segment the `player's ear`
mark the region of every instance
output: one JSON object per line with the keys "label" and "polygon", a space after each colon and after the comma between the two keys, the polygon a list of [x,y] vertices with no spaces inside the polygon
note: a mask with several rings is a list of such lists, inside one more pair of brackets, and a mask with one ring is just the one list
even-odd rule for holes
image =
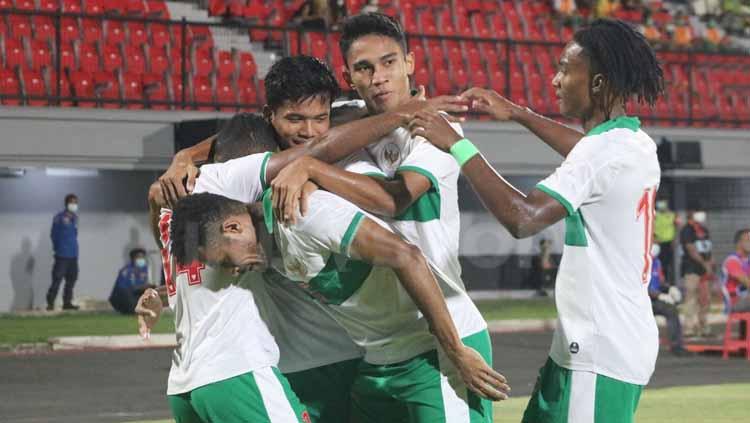
{"label": "player's ear", "polygon": [[602,93],[604,89],[605,80],[603,75],[601,74],[597,74],[592,77],[591,84],[591,91],[593,94],[597,94],[597,95]]}
{"label": "player's ear", "polygon": [[226,234],[229,233],[241,233],[241,223],[237,219],[231,218],[227,218],[222,224],[222,233]]}
{"label": "player's ear", "polygon": [[413,75],[413,74],[415,70],[415,56],[413,52],[409,52],[405,54],[406,71],[407,75]]}
{"label": "player's ear", "polygon": [[341,69],[342,75],[346,83],[353,89],[354,89],[350,73],[346,65],[342,65]]}
{"label": "player's ear", "polygon": [[262,113],[264,118],[270,123],[273,117],[273,112],[270,106],[268,105],[264,105],[262,109]]}

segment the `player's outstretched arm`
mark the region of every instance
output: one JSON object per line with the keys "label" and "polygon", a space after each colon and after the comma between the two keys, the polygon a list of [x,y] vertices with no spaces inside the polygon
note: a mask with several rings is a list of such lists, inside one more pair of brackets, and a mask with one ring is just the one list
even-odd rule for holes
{"label": "player's outstretched arm", "polygon": [[[476,154],[462,165],[462,172],[480,198],[484,205],[507,230],[516,238],[524,238],[535,234],[565,217],[567,213],[563,205],[557,200],[536,188],[527,196],[520,192],[495,171],[481,154]],[[425,111],[417,114],[409,126],[412,135],[424,137],[437,147],[452,154],[461,154],[451,149],[463,138],[455,131],[438,111]]]}
{"label": "player's outstretched arm", "polygon": [[472,102],[472,109],[488,113],[498,120],[503,121],[515,121],[528,129],[553,149],[565,158],[571,150],[585,134],[533,112],[529,109],[518,106],[494,91],[480,88],[472,88],[463,93],[462,97]]}
{"label": "player's outstretched arm", "polygon": [[175,154],[169,167],[165,173],[158,178],[167,204],[172,206],[181,198],[191,193],[195,185],[195,180],[199,174],[197,166],[208,161],[211,147],[216,135],[214,135],[193,146],[179,151]]}
{"label": "player's outstretched arm", "polygon": [[392,217],[400,214],[430,188],[430,181],[424,176],[414,172],[404,172],[397,180],[387,180],[347,171],[309,156],[303,156],[288,165],[276,175],[271,184],[273,190],[274,212],[285,221],[294,221],[297,210],[306,208],[304,204],[300,204],[302,187],[309,179],[326,190],[334,193],[363,209],[377,215]]}
{"label": "player's outstretched arm", "polygon": [[510,389],[504,376],[493,370],[476,351],[464,345],[461,340],[449,313],[441,290],[420,250],[366,217],[359,228],[351,245],[350,254],[354,257],[375,264],[393,268],[407,292],[428,321],[430,329],[450,359],[459,370],[468,388],[481,396],[495,401],[506,399]]}

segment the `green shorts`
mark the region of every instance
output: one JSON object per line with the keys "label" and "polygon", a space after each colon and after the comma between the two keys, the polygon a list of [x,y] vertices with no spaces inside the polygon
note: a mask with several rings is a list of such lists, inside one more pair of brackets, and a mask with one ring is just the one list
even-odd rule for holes
{"label": "green shorts", "polygon": [[170,407],[177,423],[243,423],[247,422],[260,423],[310,423],[310,417],[293,392],[284,376],[275,367],[267,367],[200,387],[186,393],[168,396]]}
{"label": "green shorts", "polygon": [[642,390],[642,386],[624,382],[591,372],[575,371],[559,366],[549,357],[538,377],[535,388],[524,414],[522,423],[632,423]]}
{"label": "green shorts", "polygon": [[341,422],[348,423],[350,418],[351,390],[361,359],[358,358],[302,371],[284,374],[296,395],[307,410],[313,423],[330,423]]}
{"label": "green shorts", "polygon": [[[449,360],[438,350],[433,350],[400,363],[385,365],[374,365],[362,361],[352,389],[352,413],[356,422],[361,423],[387,422],[392,423],[492,423],[492,401],[483,399],[467,389],[457,370]],[[464,344],[477,350],[488,364],[492,364],[491,344],[488,332],[485,330],[463,339]]]}

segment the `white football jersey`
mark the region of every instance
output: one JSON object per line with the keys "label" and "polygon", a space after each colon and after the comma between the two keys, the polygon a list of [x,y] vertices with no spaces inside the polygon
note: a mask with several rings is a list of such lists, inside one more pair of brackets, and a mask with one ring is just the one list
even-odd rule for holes
{"label": "white football jersey", "polygon": [[232,276],[199,262],[195,262],[189,266],[177,266],[169,252],[171,211],[163,208],[160,216],[159,225],[162,258],[170,308],[174,311],[177,346],[174,351],[168,381],[167,395],[173,395],[188,392],[199,387],[243,374],[260,368],[277,365],[279,358],[279,350],[256,306],[250,286],[262,281],[259,274],[247,273],[239,277]]}
{"label": "white football jersey", "polygon": [[658,351],[658,334],[647,289],[650,278],[654,209],[654,201],[660,182],[660,170],[654,141],[640,127],[639,119],[623,116],[597,126],[578,142],[558,169],[550,176],[538,184],[537,188],[558,200],[567,211],[564,249],[555,287],[558,322],[549,356],[560,366],[574,370],[590,371],[633,384],[646,385],[652,375]]}

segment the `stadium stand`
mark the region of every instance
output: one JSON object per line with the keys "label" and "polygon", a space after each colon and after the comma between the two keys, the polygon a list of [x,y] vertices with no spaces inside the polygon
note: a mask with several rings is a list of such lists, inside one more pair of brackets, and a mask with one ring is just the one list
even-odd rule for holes
{"label": "stadium stand", "polygon": [[[217,44],[227,26],[216,23],[218,18],[240,20],[245,27],[244,37],[248,43],[263,43],[269,52],[281,50],[282,54],[312,54],[339,69],[344,62],[337,47],[338,33],[304,31],[288,26],[303,1],[209,0],[205,6],[212,22],[179,21],[183,4],[155,0],[7,0],[2,3],[0,25],[3,104],[33,104],[27,96],[49,97],[48,103],[35,98],[33,105],[55,104],[56,80],[46,84],[25,84],[27,80],[46,80],[55,75],[59,55],[61,86],[70,86],[75,97],[93,96],[84,100],[63,101],[63,105],[122,107],[157,107],[153,101],[173,102],[167,107],[175,109],[222,110],[253,109],[247,100],[261,101],[262,70],[257,67],[253,52]],[[469,86],[487,86],[508,95],[516,102],[547,114],[555,114],[549,82],[565,40],[570,38],[575,28],[560,21],[548,1],[490,0],[380,0],[380,11],[400,19],[409,34],[408,43],[417,60],[416,83],[427,86],[430,94],[454,93]],[[725,127],[750,127],[750,56],[742,54],[663,50],[660,54],[667,80],[666,95],[654,108],[631,106],[648,123],[669,126]],[[647,13],[660,30],[674,23],[675,16],[657,2],[653,10],[620,8],[611,15],[638,25]],[[361,0],[346,0],[347,13],[356,13],[368,2]],[[84,84],[102,71],[107,74],[106,83]],[[60,25],[61,43],[55,41],[56,25]],[[180,86],[183,81],[190,87],[183,98]],[[592,11],[578,10],[580,16],[589,16]],[[34,79],[31,71],[47,77]],[[339,73],[341,88],[348,88]],[[67,13],[57,21],[56,12]]]}

